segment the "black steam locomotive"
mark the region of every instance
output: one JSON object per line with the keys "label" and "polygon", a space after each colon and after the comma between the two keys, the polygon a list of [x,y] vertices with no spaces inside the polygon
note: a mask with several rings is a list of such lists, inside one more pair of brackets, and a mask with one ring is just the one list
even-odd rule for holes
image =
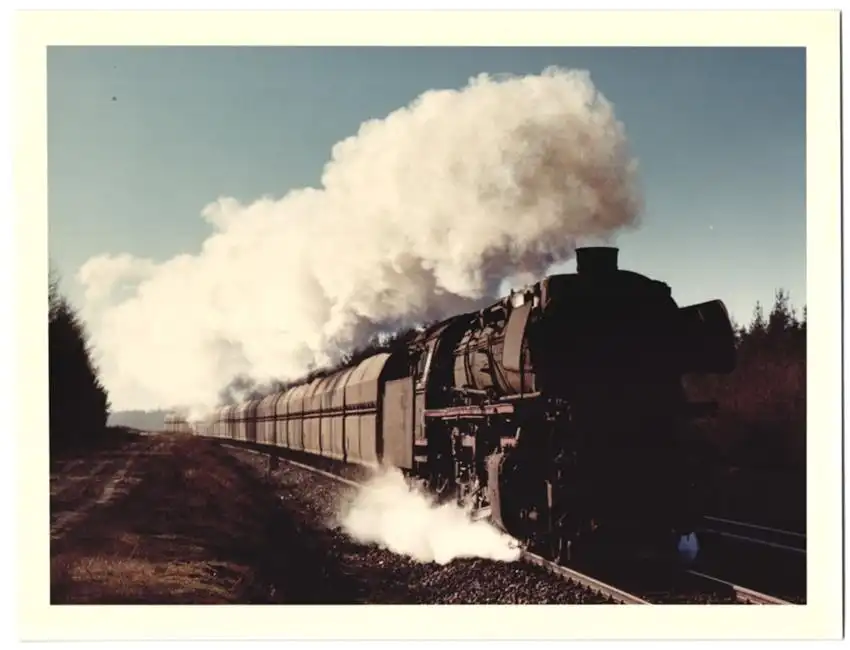
{"label": "black steam locomotive", "polygon": [[395,466],[421,481],[441,499],[455,499],[484,514],[528,547],[565,562],[611,543],[675,554],[679,540],[693,532],[699,510],[686,423],[713,405],[688,403],[681,380],[686,373],[730,373],[735,364],[734,332],[724,304],[719,300],[679,308],[667,284],[618,267],[616,248],[594,247],[577,249],[577,273],[549,276],[479,311],[457,315],[426,329],[399,351],[381,353],[275,395],[224,408],[191,427],[177,415],[169,417],[166,428],[284,448],[350,463]]}

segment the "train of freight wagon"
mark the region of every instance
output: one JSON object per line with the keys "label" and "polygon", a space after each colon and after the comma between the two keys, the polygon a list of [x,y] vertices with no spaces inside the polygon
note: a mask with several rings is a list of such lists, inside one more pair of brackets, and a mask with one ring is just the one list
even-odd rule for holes
{"label": "train of freight wagon", "polygon": [[455,499],[481,512],[524,545],[566,563],[581,557],[583,552],[625,542],[631,548],[679,557],[683,540],[693,541],[700,508],[699,462],[688,434],[690,421],[708,414],[717,405],[688,402],[682,382],[686,374],[730,373],[736,362],[733,326],[721,299],[679,307],[666,283],[618,267],[618,248],[589,247],[576,249],[576,273],[551,275],[477,311],[455,315],[421,332],[395,351],[385,351],[279,393],[216,410],[207,420],[191,424],[175,413],[166,418],[166,431],[190,430],[198,435],[282,448],[364,466],[390,465],[423,482],[439,499]]}

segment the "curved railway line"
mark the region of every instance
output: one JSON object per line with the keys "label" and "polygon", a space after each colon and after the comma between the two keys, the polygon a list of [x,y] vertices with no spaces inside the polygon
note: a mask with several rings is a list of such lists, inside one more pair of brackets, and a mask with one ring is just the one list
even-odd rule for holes
{"label": "curved railway line", "polygon": [[[579,585],[616,604],[671,604],[694,603],[746,604],[793,604],[788,601],[744,587],[720,578],[696,571],[685,571],[675,586],[664,584],[660,588],[650,589],[641,586],[639,581],[625,589],[612,584],[616,579],[607,578],[603,580],[551,561],[522,548],[520,560],[540,567],[568,582]],[[360,487],[361,483],[332,472],[264,450],[241,444],[236,441],[220,442],[223,447],[238,451],[253,453],[306,470],[351,487]]]}

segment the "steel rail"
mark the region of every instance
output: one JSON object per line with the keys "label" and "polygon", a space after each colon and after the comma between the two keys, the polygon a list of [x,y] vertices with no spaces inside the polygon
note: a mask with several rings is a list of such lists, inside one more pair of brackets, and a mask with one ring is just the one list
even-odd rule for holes
{"label": "steel rail", "polygon": [[[278,456],[277,457],[279,460],[289,464],[326,477],[353,487],[361,487],[362,484],[340,476],[300,462]],[[242,447],[228,443],[221,443],[221,446],[239,451],[251,453],[262,456],[271,456],[271,452],[260,451],[246,447]]]}
{"label": "steel rail", "polygon": [[706,515],[702,518],[707,521],[729,524],[735,527],[749,529],[762,530],[782,536],[794,537],[800,539],[806,540],[806,535],[802,533],[780,529],[752,523],[738,521],[720,517]]}
{"label": "steel rail", "polygon": [[560,577],[579,584],[600,596],[609,598],[617,603],[626,604],[651,604],[650,602],[623,590],[572,569],[565,567],[531,552],[523,550],[521,554],[522,559],[533,565],[539,566]]}
{"label": "steel rail", "polygon": [[[702,532],[748,543],[779,549],[783,551],[806,555],[805,542],[806,536],[800,533],[773,528],[767,526],[742,522],[724,518],[704,515],[703,520],[707,522],[714,522],[714,526],[710,525],[702,528]],[[771,535],[775,539],[770,539]]]}
{"label": "steel rail", "polygon": [[783,544],[737,534],[719,530],[706,528],[702,532],[718,535],[727,538],[779,549],[785,551],[806,555],[806,549],[797,547],[793,547]]}
{"label": "steel rail", "polygon": [[788,601],[753,590],[713,576],[693,570],[688,570],[689,574],[702,579],[725,586],[733,591],[737,600],[742,603],[751,604],[759,604],[788,605],[793,604]]}

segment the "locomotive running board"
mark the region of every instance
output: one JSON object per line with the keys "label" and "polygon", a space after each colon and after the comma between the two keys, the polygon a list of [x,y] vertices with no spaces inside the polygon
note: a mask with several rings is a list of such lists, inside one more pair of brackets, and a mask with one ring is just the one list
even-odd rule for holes
{"label": "locomotive running board", "polygon": [[514,413],[514,406],[511,404],[503,404],[496,404],[477,406],[462,406],[439,409],[426,410],[423,415],[427,418],[442,418],[446,419],[459,418],[481,418],[489,415]]}

